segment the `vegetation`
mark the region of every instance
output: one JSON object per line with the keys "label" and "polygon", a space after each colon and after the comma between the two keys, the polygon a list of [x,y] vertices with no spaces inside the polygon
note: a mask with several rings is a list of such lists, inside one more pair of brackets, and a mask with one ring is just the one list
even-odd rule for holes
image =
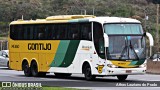
{"label": "vegetation", "polygon": [[110,16],[129,17],[133,17],[138,19],[142,21],[143,25],[144,24],[145,16],[145,14],[149,16],[149,19],[146,24],[150,29],[153,29],[150,31],[154,36],[155,32],[155,24],[156,7],[154,4],[146,2],[149,0],[0,0],[0,37],[3,36],[7,36],[8,32],[8,27],[10,22],[14,20],[21,19],[23,15],[23,19],[30,20],[30,19],[45,18],[48,16],[57,15],[66,15],[71,14],[69,15],[76,14],[84,14],[85,9],[86,10],[86,14],[93,14],[97,16]]}

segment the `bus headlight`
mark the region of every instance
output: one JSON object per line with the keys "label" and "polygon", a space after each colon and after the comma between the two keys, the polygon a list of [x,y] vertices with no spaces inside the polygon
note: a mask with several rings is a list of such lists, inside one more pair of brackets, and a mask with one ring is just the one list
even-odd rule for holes
{"label": "bus headlight", "polygon": [[147,66],[146,63],[143,64],[138,67],[143,68]]}
{"label": "bus headlight", "polygon": [[111,64],[107,64],[108,67],[113,68],[118,68],[118,66]]}

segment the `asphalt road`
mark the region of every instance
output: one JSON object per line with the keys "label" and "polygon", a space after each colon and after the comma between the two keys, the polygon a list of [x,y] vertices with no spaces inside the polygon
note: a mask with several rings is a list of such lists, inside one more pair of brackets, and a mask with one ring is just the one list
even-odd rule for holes
{"label": "asphalt road", "polygon": [[[74,74],[70,77],[61,78],[57,77],[52,73],[49,74],[48,73],[46,77],[25,77],[22,71],[9,70],[8,68],[4,67],[0,67],[0,82],[8,82],[12,81],[13,82],[23,82],[21,83],[28,82],[33,82],[42,83],[42,85],[49,86],[54,86],[67,87],[83,89],[101,90],[129,90],[127,89],[133,90],[137,89],[144,90],[160,90],[160,75],[147,74],[143,75],[129,75],[129,76],[125,82],[119,82],[116,77],[98,77],[96,80],[92,81],[86,81],[83,75],[79,74]],[[142,88],[143,85],[142,84],[148,85]],[[142,86],[139,86],[140,85]]]}

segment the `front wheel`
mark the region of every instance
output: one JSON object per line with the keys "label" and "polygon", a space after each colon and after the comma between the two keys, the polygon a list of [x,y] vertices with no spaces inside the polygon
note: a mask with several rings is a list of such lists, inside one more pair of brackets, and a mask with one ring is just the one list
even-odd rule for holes
{"label": "front wheel", "polygon": [[127,79],[128,75],[118,75],[117,77],[119,81],[125,81]]}
{"label": "front wheel", "polygon": [[84,69],[85,69],[84,72],[85,79],[89,81],[92,80],[93,80],[97,77],[93,75],[92,75],[90,66],[87,64]]}

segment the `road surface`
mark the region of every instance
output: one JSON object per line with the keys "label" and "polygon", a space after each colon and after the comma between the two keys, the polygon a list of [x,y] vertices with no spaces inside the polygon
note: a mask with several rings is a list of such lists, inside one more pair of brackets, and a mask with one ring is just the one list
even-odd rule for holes
{"label": "road surface", "polygon": [[[49,86],[54,86],[67,87],[83,89],[101,90],[129,90],[127,89],[133,90],[137,89],[144,90],[160,90],[160,75],[149,74],[141,75],[129,75],[129,76],[125,82],[119,82],[116,77],[98,77],[96,80],[92,81],[86,81],[83,75],[81,74],[74,74],[70,77],[61,78],[57,77],[52,73],[46,75],[48,76],[44,77],[25,77],[23,72],[21,71],[9,70],[8,68],[4,67],[0,67],[0,82],[11,82],[9,81],[16,82],[23,82],[21,83],[28,82],[33,82],[42,83],[42,85]],[[149,87],[142,87],[143,85],[141,84],[145,84]],[[142,86],[139,86],[140,85]]]}

